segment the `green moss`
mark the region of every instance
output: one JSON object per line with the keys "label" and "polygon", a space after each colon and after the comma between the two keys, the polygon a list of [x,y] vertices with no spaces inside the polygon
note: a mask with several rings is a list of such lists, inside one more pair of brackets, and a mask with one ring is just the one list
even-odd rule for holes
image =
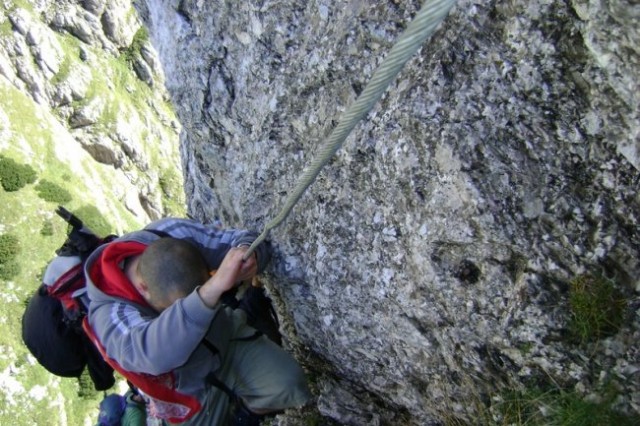
{"label": "green moss", "polygon": [[105,133],[111,132],[118,118],[123,115],[123,111],[127,111],[127,114],[137,114],[148,109],[147,100],[153,97],[153,91],[137,78],[130,65],[126,60],[111,57],[103,59],[101,69],[93,68],[92,73],[92,79],[88,86],[86,97],[73,105],[78,108],[90,103],[94,99],[99,98],[105,104],[94,128]]}
{"label": "green moss", "polygon": [[55,85],[59,84],[67,80],[70,74],[73,62],[69,56],[65,56],[62,61],[60,65],[59,71],[50,79],[51,83]]}
{"label": "green moss", "polygon": [[584,274],[575,278],[570,284],[569,300],[571,313],[570,328],[571,335],[578,343],[584,343],[615,334],[623,323],[626,304],[626,300],[616,289],[613,282],[605,277],[589,274]]}
{"label": "green moss", "polygon": [[19,158],[23,155],[13,155],[18,153],[16,148],[26,143],[31,146],[37,146],[51,140],[52,136],[51,130],[41,118],[37,116],[36,112],[38,108],[34,101],[23,93],[15,88],[0,80],[0,97],[2,100],[2,108],[9,118],[8,125],[6,129],[9,133],[9,146],[14,148],[3,152],[11,152],[12,158]]}

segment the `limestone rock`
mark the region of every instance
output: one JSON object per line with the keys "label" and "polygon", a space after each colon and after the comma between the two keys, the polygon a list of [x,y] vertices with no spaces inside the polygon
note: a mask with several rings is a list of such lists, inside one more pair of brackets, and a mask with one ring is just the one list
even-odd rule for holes
{"label": "limestone rock", "polygon": [[[77,141],[76,149],[85,149],[95,161],[118,169],[126,183],[120,198],[127,208],[143,222],[166,215],[160,183],[160,171],[168,169],[181,169],[177,157],[177,125],[170,108],[164,104],[168,94],[160,84],[148,91],[155,80],[162,81],[162,70],[150,44],[133,45],[133,38],[142,25],[130,2],[115,0],[104,1],[88,0],[83,2],[67,1],[37,1],[21,7],[13,2],[6,3],[1,22],[5,31],[0,38],[0,74],[7,82],[44,107],[50,107],[69,137],[65,140]],[[120,50],[137,55],[139,79]],[[161,169],[150,173],[152,167]]]}
{"label": "limestone rock", "polygon": [[144,61],[142,57],[135,57],[133,63],[134,71],[135,71],[139,79],[143,81],[149,85],[149,86],[153,86],[153,74],[151,68],[146,61]]}
{"label": "limestone rock", "polygon": [[80,101],[86,98],[92,78],[92,73],[89,67],[78,64],[70,69],[67,78],[61,79],[53,88],[51,96],[52,106],[57,107],[68,105],[75,101]]}
{"label": "limestone rock", "polygon": [[69,120],[69,124],[71,128],[78,128],[88,126],[96,123],[103,112],[104,108],[104,102],[100,99],[95,99],[81,107],[76,109],[74,113]]}
{"label": "limestone rock", "polygon": [[101,17],[101,21],[104,33],[117,47],[124,48],[130,45],[136,32],[140,27],[139,22],[135,13],[131,13],[131,2],[127,0],[109,0]]}
{"label": "limestone rock", "polygon": [[66,5],[67,7],[56,9],[51,20],[51,24],[54,28],[67,31],[71,34],[87,44],[95,44],[99,42],[102,34],[99,22],[94,16],[88,13],[84,13],[71,5]]}
{"label": "limestone rock", "polygon": [[[619,408],[631,413],[640,406],[640,391],[634,371],[640,366],[634,343],[640,333],[637,306],[629,304],[628,321],[611,340],[617,352],[577,347],[565,339],[570,318],[567,290],[569,280],[586,271],[605,271],[630,301],[637,297],[640,250],[638,242],[640,119],[638,109],[639,40],[638,3],[626,0],[611,2],[502,0],[486,3],[461,0],[435,37],[406,66],[385,95],[318,178],[287,221],[271,235],[277,254],[268,276],[268,285],[277,301],[294,349],[319,378],[318,405],[322,413],[344,424],[432,424],[456,417],[473,424],[478,408],[502,391],[549,379],[561,387],[593,392],[602,377],[614,377],[621,390]],[[224,225],[259,229],[278,213],[285,196],[343,112],[361,91],[414,12],[417,3],[309,2],[298,0],[230,3],[220,1],[172,3],[148,0],[138,5],[165,72],[166,83],[183,126],[181,147],[191,214],[205,221],[223,220]]]}
{"label": "limestone rock", "polygon": [[101,16],[105,9],[105,0],[85,0],[82,2],[82,6],[88,11],[97,16]]}
{"label": "limestone rock", "polygon": [[[110,138],[102,136],[98,136],[85,133],[76,133],[76,137],[84,149],[99,163],[110,165],[116,168],[122,168],[125,161],[124,155],[121,151],[117,150],[114,143]],[[130,209],[131,211],[135,211],[135,209]]]}

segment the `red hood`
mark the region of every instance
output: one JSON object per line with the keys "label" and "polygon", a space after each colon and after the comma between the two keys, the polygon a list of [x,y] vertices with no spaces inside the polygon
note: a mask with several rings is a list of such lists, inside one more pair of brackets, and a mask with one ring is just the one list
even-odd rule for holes
{"label": "red hood", "polygon": [[90,267],[89,275],[95,286],[107,295],[124,299],[146,307],[151,307],[135,288],[120,266],[126,258],[139,255],[146,249],[147,245],[142,243],[131,241],[122,241],[120,242],[113,242],[107,245],[98,258]]}

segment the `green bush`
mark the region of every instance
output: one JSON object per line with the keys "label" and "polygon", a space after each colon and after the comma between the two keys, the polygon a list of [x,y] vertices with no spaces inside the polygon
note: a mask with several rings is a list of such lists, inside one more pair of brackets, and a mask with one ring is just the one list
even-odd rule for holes
{"label": "green bush", "polygon": [[78,378],[78,396],[83,399],[94,399],[98,393],[95,389],[93,382],[89,374],[86,368]]}
{"label": "green bush", "polygon": [[625,298],[617,291],[612,282],[604,277],[590,274],[584,274],[577,277],[570,283],[569,298],[571,314],[570,328],[571,336],[581,344],[615,334],[623,323],[626,304]]}
{"label": "green bush", "polygon": [[18,262],[14,260],[15,261],[11,261],[4,263],[0,264],[0,279],[7,281],[12,279],[16,277],[21,271],[21,266]]}
{"label": "green bush", "polygon": [[10,192],[16,191],[28,184],[34,183],[37,177],[36,171],[31,166],[23,164],[19,164],[13,160],[4,156],[0,156],[0,178],[1,184],[5,191]]}
{"label": "green bush", "polygon": [[2,234],[0,237],[0,265],[10,263],[16,258],[19,253],[20,249],[19,239],[15,235],[11,234]]}
{"label": "green bush", "polygon": [[52,221],[47,219],[43,223],[43,225],[40,232],[41,235],[46,237],[53,236],[54,234],[54,228],[53,223]]}
{"label": "green bush", "polygon": [[61,204],[67,203],[71,201],[72,197],[70,193],[65,189],[54,183],[43,179],[37,184],[35,188],[40,198],[46,201]]}

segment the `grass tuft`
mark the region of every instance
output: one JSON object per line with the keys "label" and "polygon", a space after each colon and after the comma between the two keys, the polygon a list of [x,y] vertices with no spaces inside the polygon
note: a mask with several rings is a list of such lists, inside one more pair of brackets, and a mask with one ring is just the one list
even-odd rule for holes
{"label": "grass tuft", "polygon": [[624,320],[624,314],[626,306],[626,300],[614,286],[613,282],[605,277],[589,274],[584,274],[575,278],[570,284],[570,293],[569,298],[571,314],[570,331],[573,338],[581,344],[600,339],[614,334],[618,331]]}

